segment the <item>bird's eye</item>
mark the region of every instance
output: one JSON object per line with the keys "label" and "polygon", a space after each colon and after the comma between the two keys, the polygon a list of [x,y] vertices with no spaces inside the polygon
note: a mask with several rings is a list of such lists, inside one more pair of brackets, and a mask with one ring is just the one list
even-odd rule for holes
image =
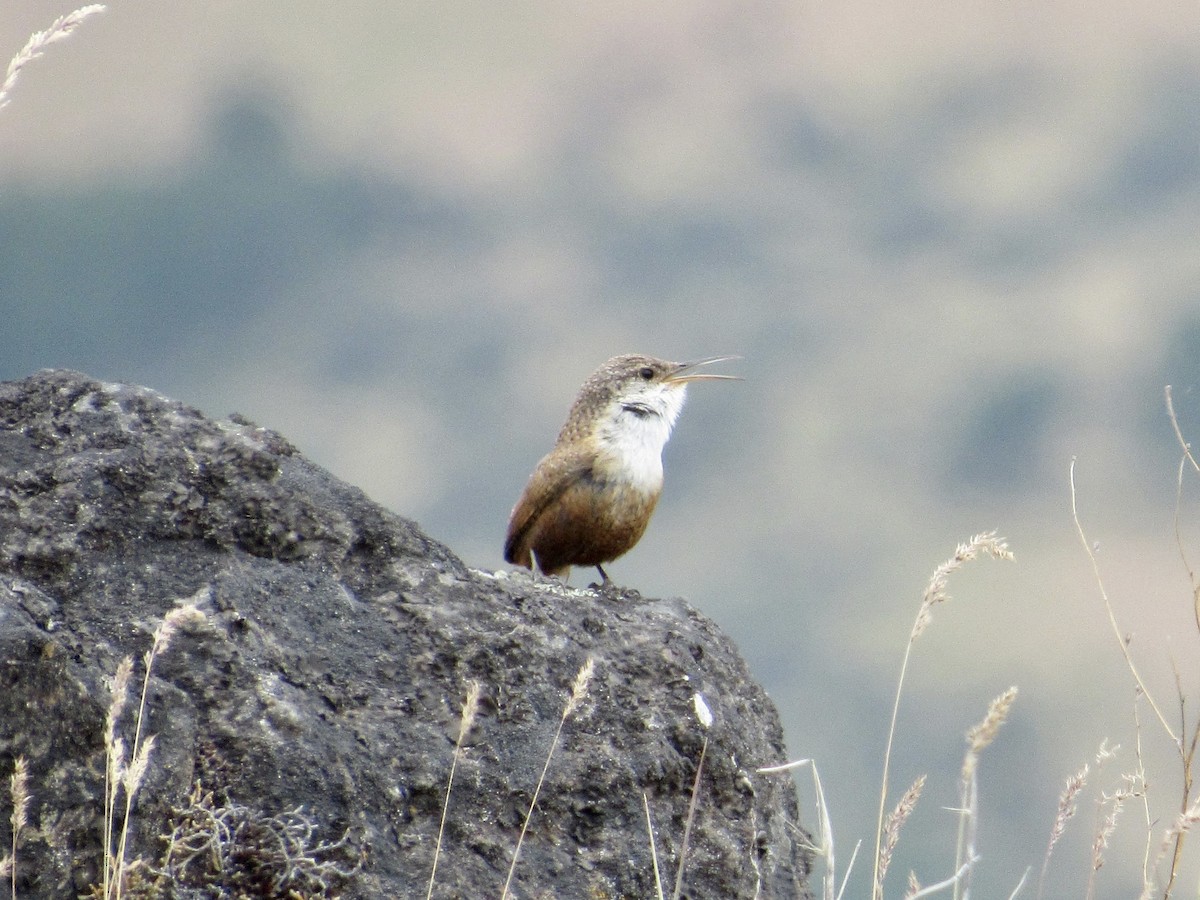
{"label": "bird's eye", "polygon": [[647,381],[651,380],[654,374],[653,369],[649,366],[641,368],[639,373],[642,378]]}

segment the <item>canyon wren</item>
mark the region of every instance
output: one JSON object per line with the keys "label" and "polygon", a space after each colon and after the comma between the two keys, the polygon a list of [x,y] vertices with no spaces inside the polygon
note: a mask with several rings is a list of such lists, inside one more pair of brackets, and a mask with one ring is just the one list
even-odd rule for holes
{"label": "canyon wren", "polygon": [[538,464],[510,516],[504,551],[506,561],[551,575],[568,575],[571,566],[596,566],[605,585],[610,581],[602,566],[629,551],[644,534],[663,487],[662,451],[685,401],[687,383],[702,380],[740,380],[734,376],[697,372],[700,367],[737,357],[717,356],[682,364],[634,354],[609,359],[586,380],[574,402],[552,450]]}

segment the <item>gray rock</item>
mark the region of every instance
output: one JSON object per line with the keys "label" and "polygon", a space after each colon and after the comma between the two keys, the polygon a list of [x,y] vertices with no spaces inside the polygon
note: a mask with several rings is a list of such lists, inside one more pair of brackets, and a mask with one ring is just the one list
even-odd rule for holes
{"label": "gray rock", "polygon": [[[787,759],[776,711],[725,636],[682,600],[649,600],[632,591],[575,590],[532,575],[471,571],[443,546],[306,460],[282,437],[238,418],[217,422],[143,387],[101,383],[73,372],[47,371],[0,386],[0,774],[6,786],[17,755],[28,759],[32,800],[16,853],[18,895],[27,898],[74,898],[100,881],[104,839],[105,729],[113,677],[123,656],[135,658],[130,697],[116,728],[128,751],[133,745],[146,653],[163,618],[186,602],[200,607],[204,620],[186,622],[153,661],[141,730],[157,737],[130,818],[127,860],[142,860],[126,896],[201,897],[423,897],[428,886],[466,689],[477,680],[482,698],[455,769],[433,897],[499,898],[530,799],[551,749],[555,747],[515,870],[513,897],[643,898],[657,895],[642,796],[648,797],[666,894],[671,892],[698,761],[708,738],[685,869],[684,896],[692,898],[804,898],[809,866],[794,787],[786,776],[756,774],[755,768]],[[576,675],[589,657],[595,665],[586,695],[556,733]],[[707,732],[698,722],[693,700],[700,691],[716,718]],[[0,823],[8,824],[11,799],[0,789]],[[165,834],[177,839],[167,864]]]}

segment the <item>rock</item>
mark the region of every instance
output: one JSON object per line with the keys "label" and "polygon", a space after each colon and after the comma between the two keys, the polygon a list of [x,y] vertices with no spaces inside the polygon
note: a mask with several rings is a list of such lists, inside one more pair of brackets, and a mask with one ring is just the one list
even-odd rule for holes
{"label": "rock", "polygon": [[[755,768],[787,759],[776,711],[725,636],[682,600],[645,599],[635,592],[577,590],[531,575],[471,571],[442,545],[305,459],[282,437],[239,418],[217,422],[143,387],[101,383],[74,372],[47,371],[0,386],[0,772],[6,786],[17,756],[28,759],[31,802],[15,855],[19,897],[66,898],[88,893],[103,878],[106,719],[121,658],[135,660],[126,703],[114,727],[129,763],[135,744],[147,652],[165,617],[177,630],[153,658],[139,736],[156,735],[130,817],[125,863],[137,860],[125,896],[401,898],[426,895],[443,811],[447,814],[432,894],[434,898],[500,897],[535,786],[547,767],[512,880],[512,897],[641,898],[657,896],[642,794],[649,802],[665,893],[671,893],[699,759],[704,759],[685,862],[684,897],[695,898],[806,897],[809,866],[794,787],[787,776],[757,774]],[[448,805],[446,795],[465,696],[473,681],[481,689],[476,715],[457,759]],[[576,678],[589,658],[595,666],[583,697],[563,720]],[[702,694],[715,719],[707,730],[697,719],[695,694]],[[9,822],[11,799],[0,789],[0,822]],[[120,834],[126,795],[118,794],[115,833]]]}

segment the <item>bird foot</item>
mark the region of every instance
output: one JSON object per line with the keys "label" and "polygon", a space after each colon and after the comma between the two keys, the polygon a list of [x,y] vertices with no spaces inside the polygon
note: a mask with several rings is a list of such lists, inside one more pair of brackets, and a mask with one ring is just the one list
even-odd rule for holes
{"label": "bird foot", "polygon": [[595,565],[602,578],[601,583],[593,583],[589,585],[590,589],[606,593],[620,592],[620,588],[611,580],[601,565]]}

